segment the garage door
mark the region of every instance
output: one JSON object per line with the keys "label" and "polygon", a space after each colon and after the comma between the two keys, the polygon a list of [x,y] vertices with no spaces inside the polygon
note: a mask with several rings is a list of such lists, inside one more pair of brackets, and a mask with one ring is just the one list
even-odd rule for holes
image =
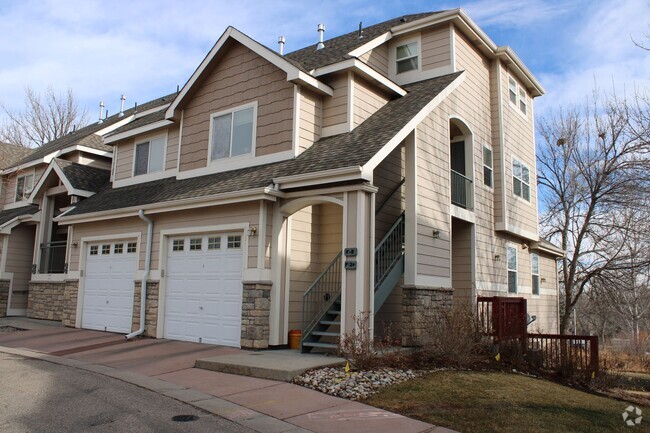
{"label": "garage door", "polygon": [[243,265],[242,238],[241,234],[214,234],[178,237],[168,239],[165,317],[164,324],[164,338],[238,347],[240,346],[242,289],[242,269]]}
{"label": "garage door", "polygon": [[82,328],[125,333],[131,333],[134,296],[134,284],[137,262],[137,244],[133,242],[107,242],[89,245],[87,254],[82,321]]}

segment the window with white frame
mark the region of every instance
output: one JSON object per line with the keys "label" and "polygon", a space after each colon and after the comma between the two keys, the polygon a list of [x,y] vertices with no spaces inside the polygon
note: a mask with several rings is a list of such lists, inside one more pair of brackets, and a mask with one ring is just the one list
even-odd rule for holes
{"label": "window with white frame", "polygon": [[517,84],[515,80],[511,77],[509,77],[509,96],[510,102],[516,105],[517,105]]}
{"label": "window with white frame", "polygon": [[127,253],[136,253],[137,251],[137,243],[133,242],[127,244]]}
{"label": "window with white frame", "polygon": [[202,249],[202,238],[194,238],[190,239],[190,245],[189,247],[190,251],[201,251]]}
{"label": "window with white frame", "polygon": [[418,70],[419,64],[418,42],[414,41],[396,47],[396,70],[397,74],[414,70]]}
{"label": "window with white frame", "polygon": [[157,172],[164,170],[165,154],[165,137],[161,137],[138,143],[136,143],[135,147],[134,176]]}
{"label": "window with white frame", "polygon": [[517,251],[516,247],[512,246],[507,246],[507,258],[508,280],[508,293],[517,293],[518,276],[517,267]]}
{"label": "window with white frame", "polygon": [[532,285],[532,295],[539,295],[540,291],[540,287],[539,264],[539,258],[538,254],[533,252],[531,255],[531,263]]}
{"label": "window with white frame", "polygon": [[522,113],[525,114],[527,113],[527,98],[525,89],[521,87],[519,87],[519,108]]}
{"label": "window with white frame", "polygon": [[210,157],[212,161],[227,158],[244,155],[252,154],[254,145],[254,121],[256,113],[256,106],[249,106],[247,107],[234,110],[230,112],[212,115],[211,123],[211,130]]}
{"label": "window with white frame", "polygon": [[509,99],[512,104],[520,110],[522,114],[527,115],[527,93],[525,87],[518,84],[516,80],[512,77],[508,77],[509,89],[508,91],[509,95]]}
{"label": "window with white frame", "polygon": [[30,193],[33,189],[34,183],[34,174],[29,174],[27,175],[22,175],[17,177],[16,189],[15,200],[16,202],[24,200],[28,198]]}
{"label": "window with white frame", "polygon": [[524,199],[527,201],[530,201],[530,171],[528,167],[520,161],[514,158],[513,163],[513,191],[515,195]]}
{"label": "window with white frame", "polygon": [[493,187],[493,157],[491,149],[483,145],[483,176],[484,184],[489,187]]}
{"label": "window with white frame", "polygon": [[233,236],[228,236],[227,240],[228,240],[227,244],[227,248],[230,249],[234,249],[241,248],[241,236],[239,235],[231,235]]}
{"label": "window with white frame", "polygon": [[217,250],[221,249],[221,238],[222,237],[219,236],[215,237],[209,237],[208,240],[208,250]]}

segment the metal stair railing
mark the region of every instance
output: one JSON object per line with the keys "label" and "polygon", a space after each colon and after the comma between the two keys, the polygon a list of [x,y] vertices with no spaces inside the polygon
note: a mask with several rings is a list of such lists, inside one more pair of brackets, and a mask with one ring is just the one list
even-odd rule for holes
{"label": "metal stair railing", "polygon": [[375,291],[381,285],[392,269],[402,256],[403,252],[405,224],[405,216],[403,212],[400,216],[377,246],[375,250]]}
{"label": "metal stair railing", "polygon": [[342,252],[340,252],[329,265],[310,286],[303,295],[302,300],[302,339],[307,338],[320,319],[324,312],[328,310],[334,303],[341,293],[341,281],[342,275],[341,270]]}

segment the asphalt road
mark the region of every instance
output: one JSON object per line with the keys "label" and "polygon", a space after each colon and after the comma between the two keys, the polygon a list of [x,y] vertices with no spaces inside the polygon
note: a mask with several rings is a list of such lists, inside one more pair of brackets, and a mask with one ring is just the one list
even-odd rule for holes
{"label": "asphalt road", "polygon": [[[244,427],[169,398],[121,381],[94,373],[33,359],[0,353],[0,433],[35,432],[44,433],[67,432],[154,433],[169,432],[217,432],[232,433],[253,431]],[[171,416],[187,414],[198,415],[200,419],[190,422],[173,422]]]}

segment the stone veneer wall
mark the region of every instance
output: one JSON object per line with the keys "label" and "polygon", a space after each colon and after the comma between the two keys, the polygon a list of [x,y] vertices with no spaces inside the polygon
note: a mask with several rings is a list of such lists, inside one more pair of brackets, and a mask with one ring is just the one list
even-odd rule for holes
{"label": "stone veneer wall", "polygon": [[10,280],[0,280],[0,317],[5,317],[7,313],[8,303],[8,294],[10,286]]}
{"label": "stone veneer wall", "polygon": [[63,309],[61,318],[64,326],[69,327],[75,327],[76,325],[77,302],[78,298],[78,294],[79,280],[65,280]]}
{"label": "stone veneer wall", "polygon": [[[159,292],[159,281],[147,280],[147,290],[145,312],[145,336],[156,338],[158,314]],[[138,330],[140,326],[141,290],[141,281],[136,281],[134,289],[134,298],[132,327],[132,331]]]}
{"label": "stone veneer wall", "polygon": [[434,288],[419,286],[402,286],[403,294],[402,303],[403,307],[402,332],[402,344],[405,346],[417,346],[426,328],[431,326],[435,322],[436,318],[447,311],[451,310],[453,294],[453,289],[441,288]]}
{"label": "stone veneer wall", "polygon": [[268,348],[269,343],[270,323],[270,295],[272,284],[264,282],[258,283],[244,283],[243,288],[241,325],[241,347],[251,349],[261,349]]}
{"label": "stone veneer wall", "polygon": [[39,319],[54,320],[62,320],[62,316],[65,306],[64,297],[66,282],[29,282],[27,317]]}

